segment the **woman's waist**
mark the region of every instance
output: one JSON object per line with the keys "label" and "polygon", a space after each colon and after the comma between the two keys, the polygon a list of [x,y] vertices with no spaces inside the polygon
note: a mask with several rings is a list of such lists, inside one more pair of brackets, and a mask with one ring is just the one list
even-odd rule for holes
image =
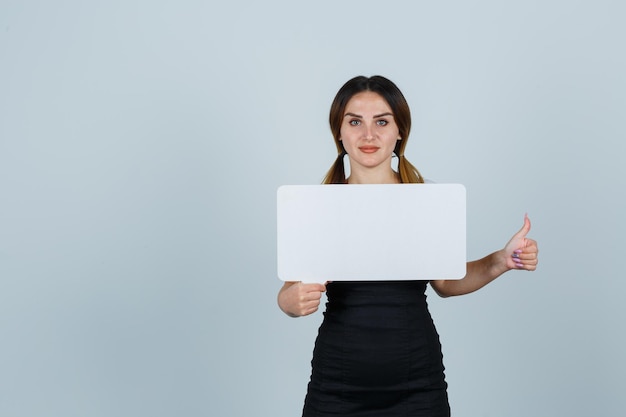
{"label": "woman's waist", "polygon": [[413,306],[419,304],[425,304],[426,297],[425,295],[426,281],[360,281],[358,282],[332,282],[327,285],[328,306],[368,306],[381,308],[399,306]]}

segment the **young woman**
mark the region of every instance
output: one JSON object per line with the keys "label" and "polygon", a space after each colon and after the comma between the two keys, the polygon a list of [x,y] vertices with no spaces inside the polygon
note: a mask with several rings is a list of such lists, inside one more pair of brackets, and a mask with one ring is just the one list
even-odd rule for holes
{"label": "young woman", "polygon": [[[278,295],[278,304],[285,313],[293,317],[305,316],[318,310],[322,293],[326,290],[328,301],[313,353],[312,372],[302,416],[348,416],[352,417],[379,416],[450,416],[439,337],[427,308],[425,291],[428,284],[442,297],[466,294],[477,290],[511,269],[536,270],[538,249],[535,241],[526,237],[530,229],[530,220],[525,217],[523,226],[502,249],[478,260],[467,263],[467,275],[461,280],[359,282],[329,282],[325,285],[286,281]],[[348,81],[338,92],[332,104],[329,120],[339,155],[323,181],[327,184],[365,184],[424,183],[417,169],[406,160],[404,153],[411,126],[410,110],[404,96],[394,83],[381,76],[364,77],[360,76]],[[343,163],[346,154],[349,158],[350,176],[346,178]],[[391,165],[393,155],[399,158],[397,173]]]}

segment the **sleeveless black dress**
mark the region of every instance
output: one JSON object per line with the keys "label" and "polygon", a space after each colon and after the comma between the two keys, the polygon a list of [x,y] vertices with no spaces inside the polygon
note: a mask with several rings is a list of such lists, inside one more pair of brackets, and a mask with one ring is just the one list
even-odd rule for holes
{"label": "sleeveless black dress", "polygon": [[351,417],[450,416],[440,341],[427,306],[425,292],[427,281],[390,282],[335,282],[327,284],[327,296],[328,300],[313,352],[312,371],[304,406],[303,417],[339,416]]}

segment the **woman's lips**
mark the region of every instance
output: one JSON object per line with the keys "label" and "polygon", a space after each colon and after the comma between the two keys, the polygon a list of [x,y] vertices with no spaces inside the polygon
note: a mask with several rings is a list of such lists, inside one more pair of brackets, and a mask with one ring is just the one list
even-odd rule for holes
{"label": "woman's lips", "polygon": [[376,152],[379,148],[378,147],[370,146],[362,146],[364,147],[359,147],[359,149],[361,152],[368,153],[372,153]]}

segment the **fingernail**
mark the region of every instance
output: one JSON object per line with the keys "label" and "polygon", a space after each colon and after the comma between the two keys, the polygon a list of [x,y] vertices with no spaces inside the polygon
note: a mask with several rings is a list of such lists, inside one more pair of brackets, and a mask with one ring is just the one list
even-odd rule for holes
{"label": "fingernail", "polygon": [[521,263],[517,263],[516,261],[516,266],[520,268],[524,267],[523,266],[523,264]]}
{"label": "fingernail", "polygon": [[518,249],[513,252],[520,254],[518,253],[522,253],[522,249]]}
{"label": "fingernail", "polygon": [[519,254],[517,253],[513,253],[512,256],[514,258],[519,258]]}

